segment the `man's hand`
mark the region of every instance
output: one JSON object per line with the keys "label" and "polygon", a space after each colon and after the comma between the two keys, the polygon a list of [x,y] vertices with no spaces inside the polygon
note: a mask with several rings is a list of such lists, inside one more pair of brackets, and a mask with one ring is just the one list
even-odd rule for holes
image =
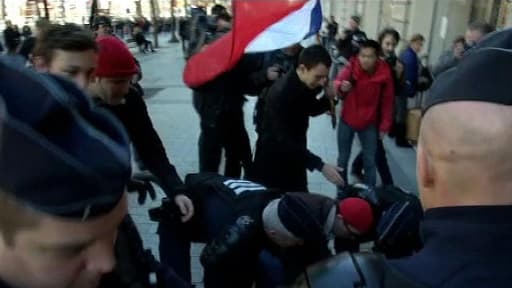
{"label": "man's hand", "polygon": [[153,200],[157,199],[156,198],[156,193],[150,181],[149,180],[135,179],[133,178],[128,182],[127,187],[127,191],[130,192],[137,192],[138,194],[138,201],[139,205],[143,205],[146,201],[149,195],[149,197]]}
{"label": "man's hand", "polygon": [[280,67],[275,65],[268,68],[267,71],[266,75],[268,80],[273,81],[277,80],[280,76]]}
{"label": "man's hand", "polygon": [[342,178],[340,173],[343,172],[343,169],[339,167],[333,166],[328,164],[324,164],[321,171],[325,178],[329,181],[337,186],[343,186],[345,183],[344,179]]}
{"label": "man's hand", "polygon": [[178,207],[179,208],[182,215],[181,220],[183,223],[187,222],[193,217],[194,213],[194,208],[193,203],[190,198],[183,194],[178,194],[174,199],[175,203]]}
{"label": "man's hand", "polygon": [[340,84],[340,88],[341,92],[345,93],[349,92],[352,88],[352,84],[348,81],[342,81],[341,86]]}

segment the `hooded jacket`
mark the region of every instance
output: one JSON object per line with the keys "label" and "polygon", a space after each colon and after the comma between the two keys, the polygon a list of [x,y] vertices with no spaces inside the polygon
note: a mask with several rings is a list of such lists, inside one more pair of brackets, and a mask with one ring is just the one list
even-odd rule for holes
{"label": "hooded jacket", "polygon": [[341,115],[342,120],[351,127],[357,130],[365,129],[372,125],[377,125],[380,131],[386,133],[390,131],[393,121],[393,107],[394,87],[391,71],[388,64],[384,60],[378,59],[374,74],[369,74],[363,70],[357,57],[353,57],[348,64],[338,75],[334,83],[337,91],[340,91],[341,82],[346,81],[351,82],[353,87],[349,92],[343,93],[344,99]]}

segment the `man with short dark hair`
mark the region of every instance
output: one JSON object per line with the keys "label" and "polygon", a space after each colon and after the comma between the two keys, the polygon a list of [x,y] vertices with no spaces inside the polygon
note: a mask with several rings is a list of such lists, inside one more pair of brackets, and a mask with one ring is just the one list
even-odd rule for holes
{"label": "man with short dark hair", "polygon": [[81,89],[86,89],[93,78],[97,60],[97,46],[92,33],[81,28],[74,24],[56,25],[50,26],[40,35],[37,38],[35,47],[33,51],[33,60],[36,70],[62,76],[73,80]]}
{"label": "man with short dark hair", "polygon": [[310,152],[307,148],[307,132],[309,124],[309,117],[315,117],[330,110],[330,100],[325,96],[319,99],[315,98],[327,84],[329,68],[331,64],[331,58],[327,51],[320,44],[304,49],[299,57],[297,68],[289,72],[272,86],[267,93],[262,125],[256,149],[254,180],[269,187],[290,191],[308,191],[306,170],[319,170],[330,181],[338,186],[343,184],[343,179],[340,175],[341,169],[323,162],[321,158]]}
{"label": "man with short dark hair", "polygon": [[336,90],[344,102],[341,113],[341,118],[338,129],[338,147],[339,151],[338,166],[342,168],[345,180],[354,137],[357,132],[362,147],[364,172],[364,183],[371,187],[376,185],[376,166],[375,162],[378,136],[383,137],[391,128],[393,120],[392,116],[394,91],[392,74],[388,64],[380,58],[381,45],[373,40],[367,40],[361,44],[358,57],[353,57],[349,63],[340,73],[334,82]]}

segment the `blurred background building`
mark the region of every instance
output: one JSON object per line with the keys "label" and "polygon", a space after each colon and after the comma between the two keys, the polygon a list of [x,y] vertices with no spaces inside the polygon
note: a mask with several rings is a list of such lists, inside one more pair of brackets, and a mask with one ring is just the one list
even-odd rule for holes
{"label": "blurred background building", "polygon": [[380,30],[388,26],[392,26],[399,31],[405,40],[415,33],[420,33],[426,37],[424,50],[426,54],[427,62],[435,61],[443,51],[449,48],[454,38],[459,35],[464,34],[468,23],[478,20],[488,22],[499,29],[512,25],[512,0],[322,0],[324,16],[334,15],[340,26],[344,26],[351,15],[358,15],[362,17],[362,29],[371,37],[375,37]]}

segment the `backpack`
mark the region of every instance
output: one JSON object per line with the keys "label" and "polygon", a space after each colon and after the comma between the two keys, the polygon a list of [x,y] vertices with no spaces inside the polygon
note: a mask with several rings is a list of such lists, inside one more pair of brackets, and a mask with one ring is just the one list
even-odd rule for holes
{"label": "backpack", "polygon": [[394,186],[388,186],[377,189],[377,193],[379,198],[381,213],[376,229],[376,237],[374,251],[380,252],[384,254],[389,258],[397,258],[409,256],[422,247],[419,228],[421,220],[423,219],[423,212],[421,204],[418,197]]}
{"label": "backpack", "polygon": [[364,199],[370,203],[373,209],[374,215],[376,220],[375,235],[372,235],[374,242],[373,250],[383,254],[390,258],[395,258],[404,257],[412,254],[422,247],[419,229],[420,223],[423,218],[423,211],[419,198],[415,195],[395,186],[383,186],[373,189],[363,184],[350,185],[346,190],[346,197],[358,197]]}

